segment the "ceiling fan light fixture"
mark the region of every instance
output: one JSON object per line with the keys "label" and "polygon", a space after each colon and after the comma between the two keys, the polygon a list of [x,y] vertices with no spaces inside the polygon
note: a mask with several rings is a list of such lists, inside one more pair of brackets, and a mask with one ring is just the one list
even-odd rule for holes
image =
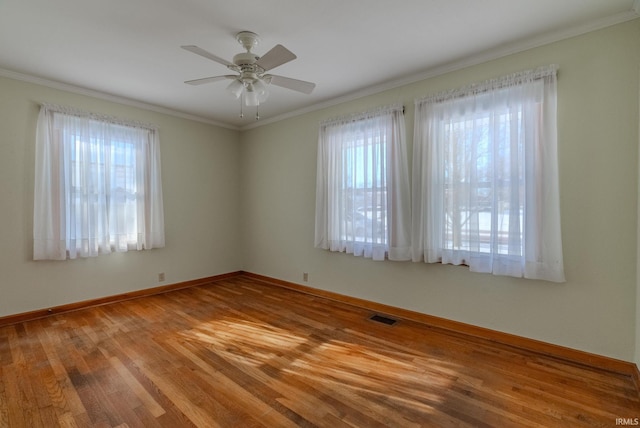
{"label": "ceiling fan light fixture", "polygon": [[242,93],[244,87],[243,83],[238,79],[234,79],[227,87],[227,91],[231,93],[235,98],[239,98]]}
{"label": "ceiling fan light fixture", "polygon": [[267,85],[260,79],[258,79],[253,82],[253,91],[257,93],[259,101],[260,102],[264,102],[267,100],[268,96],[268,90]]}
{"label": "ceiling fan light fixture", "polygon": [[258,93],[253,90],[253,86],[250,84],[246,86],[245,97],[245,102],[247,106],[258,106],[259,104],[259,98]]}

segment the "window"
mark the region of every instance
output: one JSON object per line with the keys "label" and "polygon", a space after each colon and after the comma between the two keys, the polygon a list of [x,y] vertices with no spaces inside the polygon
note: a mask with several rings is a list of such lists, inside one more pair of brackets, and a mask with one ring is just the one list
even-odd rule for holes
{"label": "window", "polygon": [[[444,199],[443,249],[518,255],[522,255],[524,204],[524,186],[522,146],[518,142],[522,129],[522,115],[518,110],[513,114],[498,109],[490,113],[485,111],[471,115],[465,119],[457,118],[443,125],[444,157],[443,173]],[[515,132],[515,144],[509,145],[511,131]]]}
{"label": "window", "polygon": [[318,147],[316,222],[315,245],[320,248],[336,251],[341,251],[378,260],[388,258],[394,260],[410,260],[408,197],[409,193],[404,124],[402,106],[391,106],[369,112],[331,120],[321,124]]}
{"label": "window", "polygon": [[556,123],[556,67],[552,66],[513,75],[417,101],[414,146],[412,249],[414,260],[470,265],[470,270],[512,276],[542,279],[559,282],[564,281],[560,229]]}
{"label": "window", "polygon": [[116,252],[164,247],[164,227],[160,173],[160,157],[158,136],[155,128],[144,125],[91,114],[59,106],[43,105],[39,114],[36,142],[36,177],[34,207],[34,259],[61,259],[94,256]]}

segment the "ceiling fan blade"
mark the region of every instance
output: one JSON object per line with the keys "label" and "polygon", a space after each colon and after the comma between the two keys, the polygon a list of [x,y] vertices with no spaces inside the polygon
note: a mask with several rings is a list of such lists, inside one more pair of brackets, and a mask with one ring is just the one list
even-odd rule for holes
{"label": "ceiling fan blade", "polygon": [[187,45],[185,46],[181,46],[181,48],[201,56],[219,63],[228,67],[230,66],[234,66],[234,64],[207,51],[194,45]]}
{"label": "ceiling fan blade", "polygon": [[237,79],[238,76],[234,75],[223,75],[221,76],[217,76],[198,79],[196,79],[183,82],[190,85],[200,85],[214,82],[227,79]]}
{"label": "ceiling fan blade", "polygon": [[298,57],[282,45],[278,44],[265,54],[256,61],[256,64],[266,71],[267,71],[297,58]]}
{"label": "ceiling fan blade", "polygon": [[311,93],[315,87],[315,83],[290,78],[276,75],[266,75],[265,78],[268,78],[271,84],[279,86],[307,94],[311,94]]}

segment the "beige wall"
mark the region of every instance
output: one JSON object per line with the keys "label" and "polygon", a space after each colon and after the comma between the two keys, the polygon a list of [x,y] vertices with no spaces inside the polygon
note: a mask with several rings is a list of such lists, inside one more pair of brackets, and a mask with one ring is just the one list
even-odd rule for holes
{"label": "beige wall", "polygon": [[[239,199],[239,136],[238,132],[41,86],[0,77],[0,193],[2,200],[0,211],[0,316],[20,313],[43,308],[234,271],[241,268],[238,213]],[[40,102],[64,104],[99,113],[152,123],[158,126],[160,130],[166,233],[166,248],[58,262],[32,261],[32,233],[35,129]],[[159,283],[156,276],[160,271],[166,274],[165,283]]]}
{"label": "beige wall", "polygon": [[[527,51],[357,100],[244,132],[242,136],[242,183],[243,265],[245,270],[302,284],[303,272],[309,272],[309,286],[349,295],[629,361],[634,361],[636,334],[636,262],[638,178],[638,70],[640,66],[640,19]],[[551,63],[559,64],[559,158],[566,284],[559,284],[470,273],[467,268],[406,262],[377,262],[339,253],[332,253],[313,248],[317,129],[320,121],[340,114],[365,110],[375,106],[403,102],[406,107],[408,146],[412,147],[414,99],[439,91]]]}

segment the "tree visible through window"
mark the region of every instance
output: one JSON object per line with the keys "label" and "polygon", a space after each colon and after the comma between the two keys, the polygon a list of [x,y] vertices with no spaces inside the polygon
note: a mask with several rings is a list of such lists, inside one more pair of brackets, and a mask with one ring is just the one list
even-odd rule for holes
{"label": "tree visible through window", "polygon": [[552,66],[512,75],[416,101],[413,185],[412,247],[413,260],[469,265],[471,270],[511,276],[542,279],[559,282],[564,281],[560,224],[559,193],[557,162],[556,100],[556,67]]}
{"label": "tree visible through window", "polygon": [[524,190],[524,166],[521,111],[511,112],[495,111],[490,113],[482,113],[470,118],[449,123],[444,126],[443,148],[445,152],[444,173],[444,203],[446,216],[443,249],[461,250],[522,256],[523,252]]}

